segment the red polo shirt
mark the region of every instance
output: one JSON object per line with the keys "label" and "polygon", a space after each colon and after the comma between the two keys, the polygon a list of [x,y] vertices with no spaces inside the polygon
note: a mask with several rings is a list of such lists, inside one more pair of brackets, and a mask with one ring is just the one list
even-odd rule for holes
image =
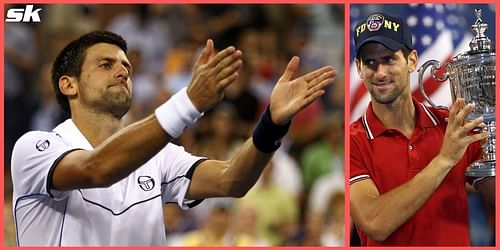
{"label": "red polo shirt", "polygon": [[[381,195],[407,182],[428,165],[433,158],[439,153],[447,124],[445,118],[449,115],[447,110],[435,109],[426,106],[413,99],[416,111],[416,125],[410,140],[397,130],[385,128],[373,111],[371,103],[363,116],[350,125],[350,184],[369,178],[374,182]],[[418,211],[405,223],[383,242],[378,242],[369,238],[357,227],[361,240],[361,244],[365,246],[389,245],[405,246],[409,245],[430,246],[449,246],[456,245],[465,246],[470,245],[468,219],[467,199],[465,188],[466,179],[464,173],[469,164],[481,157],[480,143],[478,142],[469,147],[461,161],[452,169],[442,183]]]}

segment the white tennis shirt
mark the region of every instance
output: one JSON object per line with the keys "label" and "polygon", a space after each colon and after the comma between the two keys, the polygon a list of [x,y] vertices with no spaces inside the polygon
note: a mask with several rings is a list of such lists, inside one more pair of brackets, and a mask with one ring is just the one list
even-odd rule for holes
{"label": "white tennis shirt", "polygon": [[201,201],[187,200],[185,197],[194,169],[203,158],[193,156],[185,151],[182,147],[169,143],[160,152],[130,175],[109,187],[82,189],[61,192],[50,188],[51,180],[55,165],[66,154],[77,149],[90,150],[94,149],[70,119],[57,126],[52,132],[32,131],[23,135],[15,144],[12,157],[13,207],[18,245],[59,246],[164,246],[166,242],[162,207],[164,203],[175,203],[184,209],[195,206]]}

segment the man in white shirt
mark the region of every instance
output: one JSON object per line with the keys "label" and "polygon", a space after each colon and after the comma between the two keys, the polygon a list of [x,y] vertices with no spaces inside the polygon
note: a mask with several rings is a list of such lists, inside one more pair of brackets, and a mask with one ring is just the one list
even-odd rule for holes
{"label": "man in white shirt", "polygon": [[124,128],[122,118],[130,108],[132,92],[131,78],[132,68],[128,59],[126,42],[118,35],[103,30],[86,34],[67,45],[54,61],[52,79],[58,102],[72,117],[49,132],[32,131],[25,134],[15,144],[12,159],[12,176],[14,189],[13,206],[18,245],[74,246],[83,245],[105,246],[148,245],[165,245],[162,205],[166,203],[175,203],[185,209],[192,207],[209,197],[241,197],[251,188],[278,147],[295,114],[323,94],[326,86],[331,83],[336,73],[332,67],[326,66],[292,80],[299,65],[299,57],[293,57],[276,85],[270,98],[270,104],[257,125],[252,136],[229,161],[219,161],[193,156],[179,146],[169,143],[223,98],[224,89],[236,80],[242,61],[242,52],[231,46],[215,54],[213,42],[209,40],[197,61],[191,83],[155,110],[154,114]]}

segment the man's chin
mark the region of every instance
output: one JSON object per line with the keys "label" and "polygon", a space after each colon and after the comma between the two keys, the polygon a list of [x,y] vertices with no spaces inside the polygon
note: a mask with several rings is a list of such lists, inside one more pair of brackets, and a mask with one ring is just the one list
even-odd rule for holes
{"label": "man's chin", "polygon": [[110,103],[109,102],[107,106],[108,108],[108,112],[112,114],[113,116],[117,118],[121,118],[130,110],[131,106],[131,101],[128,97],[127,99],[119,101],[115,100],[114,102]]}
{"label": "man's chin", "polygon": [[375,99],[375,101],[380,104],[390,104],[394,103],[397,98],[398,97],[390,96],[377,96],[373,98]]}

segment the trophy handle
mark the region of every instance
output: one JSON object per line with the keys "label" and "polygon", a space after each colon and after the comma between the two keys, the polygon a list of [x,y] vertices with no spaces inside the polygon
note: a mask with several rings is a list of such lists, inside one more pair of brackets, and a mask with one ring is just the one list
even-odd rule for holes
{"label": "trophy handle", "polygon": [[441,68],[441,63],[435,60],[429,60],[424,63],[418,70],[418,78],[419,88],[421,93],[424,98],[432,107],[437,108],[448,108],[445,106],[439,106],[435,105],[433,101],[429,98],[427,94],[425,93],[424,88],[423,76],[425,72],[428,67],[431,67],[431,74],[433,79],[440,82],[446,81],[449,77],[449,76],[448,72],[445,72],[442,77],[438,77],[435,73],[436,70],[440,70]]}

